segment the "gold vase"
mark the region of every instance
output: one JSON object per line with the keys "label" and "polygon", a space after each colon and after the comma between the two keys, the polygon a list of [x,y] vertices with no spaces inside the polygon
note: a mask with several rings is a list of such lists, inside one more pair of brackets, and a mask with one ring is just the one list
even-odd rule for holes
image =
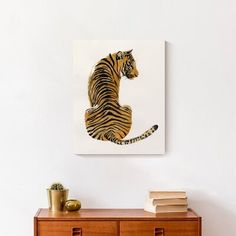
{"label": "gold vase", "polygon": [[55,190],[47,189],[48,197],[49,210],[54,211],[63,211],[64,207],[68,197],[68,193],[69,191],[68,189],[60,190]]}

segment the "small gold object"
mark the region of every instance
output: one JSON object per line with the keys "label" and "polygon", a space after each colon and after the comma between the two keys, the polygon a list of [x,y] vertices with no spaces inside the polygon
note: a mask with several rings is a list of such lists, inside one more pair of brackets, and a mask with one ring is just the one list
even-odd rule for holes
{"label": "small gold object", "polygon": [[63,209],[67,200],[68,196],[69,189],[57,190],[47,189],[48,196],[49,210],[54,211],[63,211]]}
{"label": "small gold object", "polygon": [[73,199],[69,199],[71,200],[67,200],[65,204],[65,209],[69,211],[76,211],[80,209],[81,207],[81,202],[79,200]]}

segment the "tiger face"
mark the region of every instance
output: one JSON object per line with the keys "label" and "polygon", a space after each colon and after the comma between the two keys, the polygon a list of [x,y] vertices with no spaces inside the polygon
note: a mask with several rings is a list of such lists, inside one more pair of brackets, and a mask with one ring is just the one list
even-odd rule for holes
{"label": "tiger face", "polygon": [[123,62],[122,75],[127,77],[129,79],[133,79],[139,75],[139,73],[136,67],[136,63],[134,59],[132,54],[132,50],[128,51],[120,52],[118,53],[122,54],[120,58],[124,61]]}

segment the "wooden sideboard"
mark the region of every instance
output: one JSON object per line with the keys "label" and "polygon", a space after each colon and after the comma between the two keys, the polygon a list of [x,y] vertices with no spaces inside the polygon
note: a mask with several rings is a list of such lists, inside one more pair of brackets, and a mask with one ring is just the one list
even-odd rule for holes
{"label": "wooden sideboard", "polygon": [[142,209],[82,209],[77,212],[51,212],[47,209],[39,209],[34,219],[34,236],[201,236],[201,218],[193,210],[189,209],[187,213],[167,213],[155,214],[146,212]]}

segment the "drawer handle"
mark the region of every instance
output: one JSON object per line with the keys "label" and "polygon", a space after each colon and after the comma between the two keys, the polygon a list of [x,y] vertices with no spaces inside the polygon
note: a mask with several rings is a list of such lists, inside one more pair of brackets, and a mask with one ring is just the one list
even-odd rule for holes
{"label": "drawer handle", "polygon": [[155,236],[164,236],[164,228],[155,228],[154,235]]}
{"label": "drawer handle", "polygon": [[72,236],[82,236],[82,229],[80,228],[72,228]]}

